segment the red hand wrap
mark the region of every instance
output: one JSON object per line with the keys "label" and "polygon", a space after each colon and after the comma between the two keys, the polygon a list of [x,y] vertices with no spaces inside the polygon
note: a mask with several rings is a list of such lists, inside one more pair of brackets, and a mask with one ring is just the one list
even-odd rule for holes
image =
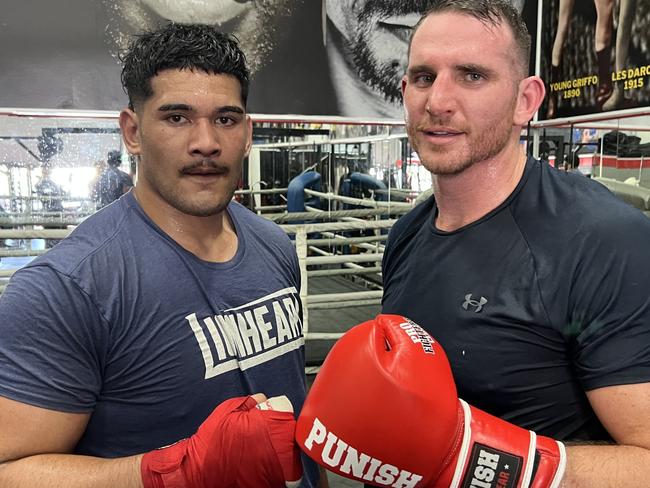
{"label": "red hand wrap", "polygon": [[240,397],[227,400],[220,404],[203,423],[194,435],[170,446],[152,451],[142,456],[141,473],[144,488],[206,488],[210,487],[231,488],[285,487],[285,481],[293,482],[301,477],[302,471],[299,451],[294,441],[295,421],[292,413],[253,408],[258,404],[252,397]]}

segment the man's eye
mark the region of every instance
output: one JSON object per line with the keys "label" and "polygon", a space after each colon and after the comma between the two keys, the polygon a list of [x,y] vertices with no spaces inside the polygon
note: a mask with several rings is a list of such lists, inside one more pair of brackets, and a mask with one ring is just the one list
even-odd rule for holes
{"label": "man's eye", "polygon": [[177,124],[182,122],[186,120],[184,116],[176,114],[172,115],[171,115],[166,119],[172,123]]}
{"label": "man's eye", "polygon": [[467,73],[466,78],[469,81],[475,82],[477,81],[481,81],[483,78],[483,76],[479,73]]}
{"label": "man's eye", "polygon": [[414,81],[416,85],[423,86],[432,84],[434,80],[433,76],[429,74],[420,74],[422,75],[417,75],[414,77]]}
{"label": "man's eye", "polygon": [[223,125],[231,125],[235,123],[235,121],[233,118],[225,116],[221,117],[218,117],[216,120],[218,124]]}

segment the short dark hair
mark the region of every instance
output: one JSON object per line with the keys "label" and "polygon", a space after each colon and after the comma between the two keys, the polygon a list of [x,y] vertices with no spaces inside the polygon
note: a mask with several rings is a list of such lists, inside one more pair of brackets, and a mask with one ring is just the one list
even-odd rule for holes
{"label": "short dark hair", "polygon": [[428,16],[439,13],[448,12],[457,13],[470,16],[480,21],[486,26],[499,26],[503,23],[510,27],[519,52],[519,60],[523,69],[524,76],[528,76],[531,50],[531,38],[526,25],[516,8],[507,0],[431,0],[430,7],[413,28],[409,42],[408,51],[410,56],[411,44],[416,31]]}
{"label": "short dark hair", "polygon": [[114,151],[109,151],[107,157],[107,162],[109,166],[113,167],[117,167],[121,165],[122,158],[121,153],[121,151],[117,150],[112,150]]}
{"label": "short dark hair", "polygon": [[129,107],[133,109],[153,95],[151,79],[161,71],[171,69],[199,70],[212,74],[230,74],[240,81],[242,102],[246,105],[249,87],[249,71],[246,64],[246,59],[235,37],[221,32],[211,25],[199,24],[181,24],[172,22],[156,30],[146,32],[134,38],[125,52],[119,57],[123,63],[121,78],[123,87],[129,98]]}

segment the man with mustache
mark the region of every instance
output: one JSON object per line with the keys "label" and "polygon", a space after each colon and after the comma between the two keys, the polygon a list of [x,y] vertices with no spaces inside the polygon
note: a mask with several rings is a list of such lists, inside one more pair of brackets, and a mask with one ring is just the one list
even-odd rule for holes
{"label": "man with mustache", "polygon": [[433,178],[433,196],[397,222],[390,232],[383,263],[384,292],[382,313],[404,315],[424,327],[446,350],[460,397],[472,405],[524,428],[566,443],[567,464],[561,487],[646,486],[650,475],[650,339],[650,256],[644,243],[650,241],[650,222],[643,214],[621,202],[601,185],[581,176],[562,172],[527,156],[520,142],[520,132],[538,109],[544,96],[544,84],[537,76],[528,76],[530,37],[516,10],[502,0],[436,0],[414,29],[409,48],[408,67],[401,85],[409,140]]}
{"label": "man with mustache", "polygon": [[309,462],[303,471],[294,438],[294,411],[300,410],[306,391],[299,268],[295,251],[284,231],[231,200],[252,142],[252,122],[246,111],[250,75],[238,42],[209,25],[171,24],[136,37],[125,56],[122,81],[130,103],[119,115],[124,146],[139,162],[135,188],[85,221],[58,246],[16,273],[0,299],[0,486],[161,488],[166,487],[314,487],[319,471]]}
{"label": "man with mustache", "polygon": [[[326,48],[329,69],[340,115],[401,118],[400,80],[406,68],[408,44],[412,28],[429,6],[429,0],[326,0]],[[525,0],[511,0],[512,4],[521,12],[524,8]]]}

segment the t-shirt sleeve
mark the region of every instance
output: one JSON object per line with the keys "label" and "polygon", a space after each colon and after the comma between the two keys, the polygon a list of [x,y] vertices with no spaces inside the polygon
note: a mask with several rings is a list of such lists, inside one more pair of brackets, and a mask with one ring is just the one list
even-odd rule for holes
{"label": "t-shirt sleeve", "polygon": [[77,413],[92,411],[101,390],[101,372],[103,368],[103,349],[107,347],[107,328],[91,300],[71,279],[46,266],[33,266],[18,271],[12,278],[4,293],[0,296],[0,395],[21,402],[54,410]]}
{"label": "t-shirt sleeve", "polygon": [[577,374],[586,390],[615,385],[646,382],[650,381],[650,257],[645,244],[650,241],[650,223],[640,213],[636,220],[622,219],[610,226],[604,235],[595,235],[587,241],[579,259],[571,291],[572,315],[569,321],[569,330],[574,338],[574,363]]}

